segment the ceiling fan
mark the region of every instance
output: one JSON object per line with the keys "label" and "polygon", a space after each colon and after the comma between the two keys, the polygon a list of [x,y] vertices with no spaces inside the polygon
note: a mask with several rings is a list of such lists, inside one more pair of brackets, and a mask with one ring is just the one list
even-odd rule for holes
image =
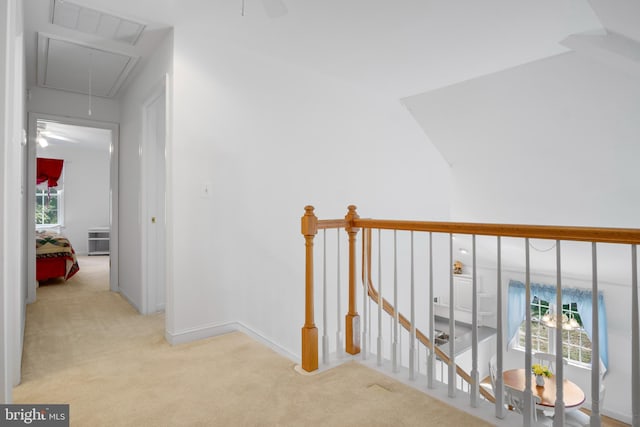
{"label": "ceiling fan", "polygon": [[[283,0],[261,0],[264,9],[267,16],[272,19],[281,17],[287,14],[288,12],[287,8]],[[241,7],[241,15],[244,16],[245,14],[245,0],[242,0]]]}

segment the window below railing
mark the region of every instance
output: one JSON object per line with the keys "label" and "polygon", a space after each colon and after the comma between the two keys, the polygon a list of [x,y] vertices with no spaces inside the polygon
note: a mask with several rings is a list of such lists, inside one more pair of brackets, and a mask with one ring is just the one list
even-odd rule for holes
{"label": "window below railing", "polygon": [[[591,364],[592,344],[591,336],[593,332],[592,293],[591,289],[562,288],[561,297],[563,303],[560,315],[560,321],[562,325],[562,349],[563,357],[578,366],[584,367]],[[556,353],[556,333],[557,299],[555,286],[530,283],[530,290],[532,298],[529,306],[531,323],[532,350],[552,353]],[[514,346],[524,350],[526,335],[526,321],[525,316],[521,309],[525,301],[524,283],[513,280],[509,282],[508,315],[509,340],[515,341]],[[600,325],[599,344],[600,359],[606,370],[609,366],[608,355],[607,318],[603,292],[598,293],[598,321]],[[516,327],[518,331],[512,332]]]}
{"label": "window below railing", "polygon": [[[572,365],[587,369],[591,369],[591,341],[583,326],[581,318],[577,308],[577,303],[563,304],[562,314],[563,319],[562,340],[562,349],[563,357]],[[557,330],[553,324],[553,316],[555,305],[536,296],[530,305],[531,313],[531,334],[532,348],[533,352],[555,353],[555,337]],[[525,321],[520,326],[514,348],[525,352],[526,327]]]}

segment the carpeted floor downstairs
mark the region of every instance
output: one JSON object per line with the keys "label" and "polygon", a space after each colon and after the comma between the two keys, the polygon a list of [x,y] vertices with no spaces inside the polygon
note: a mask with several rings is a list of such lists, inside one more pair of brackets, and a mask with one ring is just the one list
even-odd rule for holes
{"label": "carpeted floor downstairs", "polygon": [[70,403],[71,426],[415,426],[481,426],[490,424],[447,405],[355,362],[351,362],[314,376],[303,376],[294,371],[294,363],[241,333],[235,333],[172,347],[164,339],[164,318],[162,314],[142,316],[119,295],[108,290],[107,257],[80,257],[81,272],[67,282],[56,280],[40,285],[36,303],[28,305],[21,384],[14,389],[14,402],[19,403]]}

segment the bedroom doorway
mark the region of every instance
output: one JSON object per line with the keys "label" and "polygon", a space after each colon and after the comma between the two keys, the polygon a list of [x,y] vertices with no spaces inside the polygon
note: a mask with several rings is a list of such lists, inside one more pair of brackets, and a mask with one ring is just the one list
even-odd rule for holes
{"label": "bedroom doorway", "polygon": [[141,144],[142,196],[141,222],[142,226],[142,269],[143,313],[148,314],[165,310],[166,296],[166,211],[165,199],[166,189],[166,159],[165,155],[167,127],[166,114],[166,79],[164,79],[151,94],[143,106],[143,136]]}
{"label": "bedroom doorway", "polygon": [[[118,291],[118,215],[117,195],[118,183],[118,128],[117,124],[34,113],[29,113],[27,204],[28,224],[28,238],[30,242],[36,242],[36,229],[53,234],[58,231],[69,240],[77,255],[105,255],[109,257],[109,288],[113,291]],[[38,172],[37,157],[62,164],[62,171],[56,188],[36,187],[36,177]],[[29,244],[27,254],[28,276],[27,299],[29,303],[36,301],[37,278],[49,275],[36,262],[36,244]]]}

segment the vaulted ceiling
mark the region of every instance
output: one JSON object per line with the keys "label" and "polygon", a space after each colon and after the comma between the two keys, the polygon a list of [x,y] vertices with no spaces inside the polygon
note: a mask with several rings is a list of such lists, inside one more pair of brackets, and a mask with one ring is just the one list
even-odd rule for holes
{"label": "vaulted ceiling", "polygon": [[150,54],[162,30],[186,20],[210,21],[211,33],[203,36],[210,37],[356,85],[381,95],[396,98],[406,97],[564,52],[571,49],[561,44],[568,36],[605,28],[634,41],[640,41],[639,2],[630,0],[544,0],[533,2],[516,2],[504,0],[473,1],[415,0],[355,0],[347,2],[339,0],[281,0],[286,6],[286,14],[273,18],[259,5],[266,0],[245,0],[244,16],[240,16],[242,0],[209,1],[205,0],[26,0],[26,34],[29,83],[79,92],[88,92],[89,69],[93,69],[92,88],[94,95],[115,96],[131,70]]}

